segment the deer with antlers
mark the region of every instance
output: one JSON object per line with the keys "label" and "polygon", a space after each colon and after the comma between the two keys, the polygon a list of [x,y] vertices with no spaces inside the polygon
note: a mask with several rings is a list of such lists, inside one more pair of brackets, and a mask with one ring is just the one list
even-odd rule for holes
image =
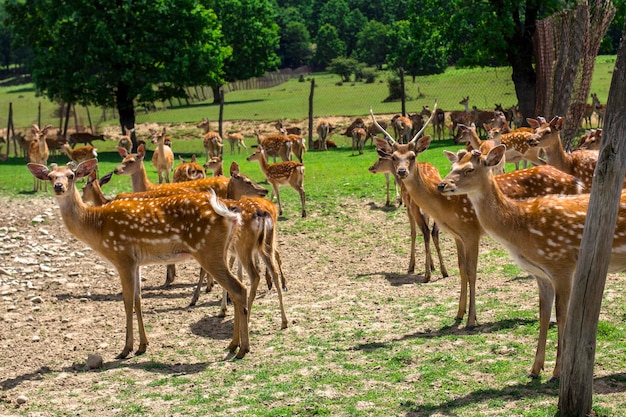
{"label": "deer with antlers", "polygon": [[[506,150],[503,145],[493,148],[486,156],[475,153],[458,154],[446,153],[453,164],[450,172],[439,185],[439,191],[445,196],[467,195],[475,209],[480,223],[490,236],[505,246],[518,265],[536,278],[539,290],[539,306],[540,326],[539,339],[534,362],[529,375],[536,378],[544,367],[546,341],[553,302],[556,298],[556,313],[558,332],[557,357],[552,376],[558,379],[560,370],[560,355],[562,348],[563,332],[566,320],[571,289],[589,201],[589,194],[574,196],[549,195],[526,201],[516,201],[507,197],[498,186],[490,169],[500,162]],[[622,193],[618,221],[613,238],[613,247],[609,271],[621,271],[626,269],[626,254],[623,250],[626,245],[626,194]]]}
{"label": "deer with antlers", "polygon": [[279,210],[279,216],[283,214],[279,191],[279,187],[283,185],[289,185],[297,191],[300,195],[302,209],[301,216],[306,218],[305,197],[305,191],[303,187],[304,173],[305,168],[303,164],[295,161],[285,161],[272,164],[269,164],[263,146],[259,145],[256,151],[246,159],[249,161],[258,161],[260,168],[267,180],[272,186],[273,191],[270,196],[270,201],[275,193]]}
{"label": "deer with antlers", "polygon": [[[467,327],[472,329],[476,324],[475,285],[480,239],[484,232],[469,200],[466,196],[444,196],[437,190],[441,179],[436,169],[425,171],[423,163],[417,163],[417,156],[429,147],[431,136],[415,137],[407,144],[399,144],[393,140],[390,134],[386,133],[387,140],[377,139],[378,152],[381,157],[392,161],[395,174],[406,188],[412,200],[436,221],[440,228],[452,236],[456,243],[461,285],[461,289],[456,319],[462,320],[467,310]],[[580,182],[575,177],[556,170],[552,171],[553,177],[547,177],[536,171],[521,170],[496,176],[501,187],[517,193],[516,198],[529,198],[549,192],[560,193],[571,192],[580,193],[582,189]],[[433,116],[431,116],[423,128],[427,126]],[[374,123],[376,119],[370,109]],[[468,308],[468,290],[469,288],[469,311]]]}
{"label": "deer with antlers", "polygon": [[[441,253],[439,241],[439,228],[435,221],[431,229],[430,224],[430,217],[419,208],[414,202],[399,179],[396,180],[392,160],[384,158],[379,158],[373,165],[369,167],[369,171],[374,174],[379,173],[383,173],[386,175],[394,175],[394,180],[400,184],[402,199],[407,209],[407,215],[409,219],[411,243],[410,258],[407,273],[411,274],[415,272],[416,255],[415,257],[416,247],[417,228],[421,231],[423,237],[425,250],[425,264],[424,283],[429,282],[431,278],[431,273],[435,268],[430,247],[430,239],[432,238],[438,256],[440,268],[443,277],[447,277],[448,273],[443,261],[443,257]],[[431,164],[424,164],[422,169],[427,170],[435,169]]]}
{"label": "deer with antlers", "polygon": [[[37,164],[46,165],[49,155],[49,149],[45,139],[49,129],[53,126],[47,125],[41,130],[37,124],[32,124],[31,131],[33,138],[29,143],[28,152],[29,162]],[[35,177],[33,191],[38,191],[42,189],[42,183],[45,187],[46,192],[48,181],[43,181]]]}
{"label": "deer with antlers", "polygon": [[51,183],[66,227],[72,235],[89,246],[100,256],[115,266],[120,276],[126,319],[126,335],[124,347],[118,357],[125,358],[133,351],[133,311],[136,315],[139,335],[139,346],[135,354],[144,354],[149,341],[144,327],[141,290],[141,265],[195,259],[230,294],[234,307],[234,329],[229,348],[233,353],[239,347],[236,357],[242,359],[249,350],[247,288],[230,272],[226,260],[227,251],[241,221],[241,214],[230,211],[213,193],[182,193],[172,196],[147,199],[119,199],[99,207],[87,206],[81,199],[75,184],[76,179],[86,176],[96,168],[97,160],[81,162],[75,170],[63,166],[48,168],[43,165],[30,163],[28,167],[36,178]]}

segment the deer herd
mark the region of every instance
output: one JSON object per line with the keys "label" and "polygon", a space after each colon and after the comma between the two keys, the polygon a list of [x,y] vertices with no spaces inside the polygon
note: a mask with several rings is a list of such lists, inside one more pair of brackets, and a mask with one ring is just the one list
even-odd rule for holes
{"label": "deer herd", "polygon": [[[28,167],[35,179],[35,190],[50,183],[67,230],[114,266],[120,276],[126,320],[126,340],[119,357],[126,358],[134,348],[134,313],[140,338],[136,355],[146,352],[148,340],[143,321],[141,291],[141,266],[152,264],[168,264],[165,287],[175,281],[175,263],[193,259],[200,265],[198,282],[189,305],[196,304],[202,288],[211,289],[215,280],[224,290],[221,313],[226,315],[226,298],[231,299],[235,318],[229,349],[242,359],[250,349],[249,321],[261,274],[259,267],[264,265],[267,287],[276,289],[283,330],[288,324],[281,292],[287,289],[278,247],[278,220],[284,213],[278,188],[288,184],[300,194],[302,218],[307,217],[303,158],[306,147],[300,128],[287,128],[280,119],[275,125],[279,133],[263,134],[255,129],[258,142],[246,161],[257,162],[272,191],[268,200],[265,189],[240,172],[239,164],[232,162],[229,178],[223,174],[223,143],[219,133],[212,131],[206,118],[196,126],[201,129],[206,160],[202,167],[194,156],[174,169],[173,147],[165,129],[149,132],[156,147],[151,160],[159,178],[158,184],[150,182],[144,162],[147,152],[143,142],[132,152],[128,130],[117,145],[121,161],[114,171],[97,179],[97,150],[86,142],[84,150],[65,145],[62,149],[71,160],[67,166],[47,165],[49,150],[45,140],[50,125],[40,129],[34,124],[28,150]],[[370,112],[372,122],[368,125],[359,117],[342,134],[352,140],[352,156],[362,155],[366,141],[371,139],[379,156],[368,171],[387,175],[387,205],[393,204],[390,194],[391,182],[396,187],[395,200],[406,207],[412,241],[407,273],[416,272],[415,248],[417,231],[421,231],[425,249],[423,283],[430,281],[436,269],[429,243],[434,243],[442,276],[448,276],[439,241],[440,230],[450,235],[456,247],[460,281],[457,322],[467,317],[466,328],[477,327],[476,287],[480,242],[487,235],[504,246],[516,263],[536,280],[539,292],[539,336],[534,362],[528,375],[538,377],[544,367],[547,336],[552,308],[555,304],[559,340],[552,377],[559,378],[564,327],[602,131],[596,128],[579,139],[579,149],[565,151],[560,135],[564,118],[528,118],[523,128],[514,108],[482,112],[468,108],[469,96],[460,101],[466,109],[448,113],[455,142],[467,144],[460,151],[443,151],[453,166],[444,178],[432,164],[418,160],[433,139],[424,132],[431,123],[434,137],[441,139],[447,114],[435,106],[415,115],[393,117],[390,123],[394,136],[387,131],[388,125]],[[610,271],[626,270],[626,194],[622,195],[610,266]],[[128,175],[133,191],[107,199],[101,189],[114,175]],[[327,150],[335,145],[329,137],[335,126],[327,119],[319,119],[316,128],[318,149]],[[248,149],[240,132],[230,132],[226,137],[232,154]],[[600,119],[597,95],[592,106]],[[505,163],[515,164],[515,169],[505,173]],[[81,195],[76,180],[85,177]],[[236,275],[230,271],[235,260],[238,266]],[[247,274],[250,286],[244,285],[243,270]]]}

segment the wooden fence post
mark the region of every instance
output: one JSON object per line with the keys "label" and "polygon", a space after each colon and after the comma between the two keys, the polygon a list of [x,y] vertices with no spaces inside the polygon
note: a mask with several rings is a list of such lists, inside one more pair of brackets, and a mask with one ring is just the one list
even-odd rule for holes
{"label": "wooden fence post", "polygon": [[308,119],[309,129],[308,148],[312,150],[313,140],[313,103],[315,83],[315,79],[313,77],[311,80],[311,85],[309,99],[309,121]]}

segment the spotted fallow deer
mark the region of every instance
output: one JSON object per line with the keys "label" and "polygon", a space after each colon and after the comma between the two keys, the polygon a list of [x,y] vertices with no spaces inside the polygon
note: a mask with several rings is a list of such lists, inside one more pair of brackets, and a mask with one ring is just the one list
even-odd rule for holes
{"label": "spotted fallow deer", "polygon": [[[381,157],[392,161],[395,174],[406,188],[412,200],[438,224],[440,228],[451,236],[456,243],[461,286],[459,305],[456,316],[457,320],[462,320],[467,310],[467,327],[472,329],[476,324],[475,286],[480,237],[485,233],[478,221],[472,205],[466,196],[442,196],[437,187],[442,180],[436,169],[425,170],[423,163],[418,163],[417,156],[429,147],[431,136],[415,137],[407,144],[399,144],[386,132],[387,140],[377,139],[378,152]],[[554,177],[545,177],[536,171],[522,170],[496,176],[501,187],[518,193],[515,198],[528,198],[548,193],[581,192],[580,182],[574,177],[556,170],[551,171]],[[469,311],[468,308],[468,290],[469,288]],[[377,122],[372,112],[373,122]],[[551,184],[548,189],[545,184]],[[431,120],[429,119],[423,130]],[[518,186],[523,182],[524,186]]]}
{"label": "spotted fallow deer", "polygon": [[274,164],[279,156],[282,161],[287,161],[291,160],[292,149],[293,145],[292,141],[284,131],[278,134],[274,134],[262,136],[259,131],[255,129],[254,132],[258,141],[258,145],[263,147],[268,158],[272,156]]}
{"label": "spotted fallow deer", "polygon": [[[424,283],[430,282],[431,276],[431,272],[435,270],[435,267],[430,248],[430,239],[432,238],[438,257],[441,272],[443,277],[448,277],[448,272],[443,261],[443,257],[440,250],[439,237],[439,228],[435,221],[430,228],[430,217],[420,209],[418,205],[413,201],[400,180],[395,180],[400,183],[402,199],[407,209],[407,215],[409,220],[410,228],[411,246],[409,264],[407,273],[411,274],[415,272],[416,254],[416,246],[417,228],[421,231],[423,237],[425,250],[425,262]],[[395,175],[391,159],[379,158],[373,165],[369,167],[369,171],[374,174],[381,173]],[[424,164],[422,169],[427,170],[435,169],[431,164]]]}
{"label": "spotted fallow deer", "polygon": [[195,259],[230,294],[234,307],[234,318],[233,333],[229,348],[233,352],[239,348],[236,357],[242,359],[249,350],[247,288],[230,271],[227,264],[227,251],[241,221],[241,215],[228,209],[216,196],[214,192],[202,193],[183,193],[166,197],[146,199],[119,199],[99,207],[88,206],[81,199],[75,184],[76,179],[86,176],[95,169],[97,161],[91,160],[80,163],[74,171],[66,166],[48,168],[44,165],[29,163],[28,168],[37,179],[50,182],[58,203],[65,226],[72,235],[92,248],[96,253],[115,267],[120,275],[126,320],[126,335],[124,347],[118,357],[125,358],[132,352],[134,343],[133,330],[133,311],[136,315],[139,335],[139,346],[135,354],[144,354],[149,344],[143,321],[140,266],[155,263],[179,262],[184,260]]}
{"label": "spotted fallow deer", "polygon": [[183,157],[179,155],[179,159],[181,163],[174,169],[173,178],[173,182],[176,183],[195,180],[201,179],[206,177],[205,170],[197,161],[195,153],[188,162]]}
{"label": "spotted fallow deer", "polygon": [[[49,156],[49,149],[45,139],[49,129],[53,126],[47,125],[41,130],[37,124],[32,124],[31,131],[33,138],[29,144],[28,153],[29,161],[36,164],[47,165],[47,161]],[[45,187],[46,192],[48,181],[42,181],[35,177],[33,191],[38,191],[42,189],[42,183]]]}
{"label": "spotted fallow deer", "polygon": [[77,164],[86,160],[96,158],[98,156],[96,148],[90,145],[82,146],[72,149],[68,144],[64,144],[61,148],[61,150],[69,159]]}
{"label": "spotted fallow deer", "polygon": [[204,165],[204,169],[211,171],[213,176],[224,176],[223,165],[223,157],[214,155],[215,154],[210,154],[210,158]]}
{"label": "spotted fallow deer", "polygon": [[[477,213],[479,222],[489,235],[506,247],[519,266],[536,278],[539,290],[539,307],[540,327],[538,344],[534,361],[529,376],[538,377],[544,366],[546,342],[553,302],[556,298],[556,315],[558,331],[558,340],[556,362],[553,372],[553,377],[559,378],[564,325],[565,326],[569,301],[589,200],[589,194],[574,196],[548,195],[525,201],[516,201],[509,198],[501,191],[490,169],[501,160],[506,149],[501,144],[484,156],[474,152],[463,155],[447,154],[453,163],[451,171],[441,182],[438,190],[445,196],[467,195]],[[610,272],[626,270],[626,253],[623,249],[626,245],[626,193],[622,192],[620,205],[609,268]]]}
{"label": "spotted fallow deer", "polygon": [[275,193],[279,209],[279,216],[283,214],[279,191],[279,187],[283,185],[289,185],[297,191],[300,195],[302,209],[301,216],[306,218],[305,197],[305,191],[303,185],[305,167],[302,163],[291,161],[287,161],[269,164],[263,146],[259,145],[256,151],[246,159],[249,161],[258,161],[260,168],[267,180],[272,186],[273,191],[270,196],[270,201]]}
{"label": "spotted fallow deer", "polygon": [[546,163],[554,166],[562,171],[576,176],[584,183],[587,190],[591,190],[593,177],[598,158],[598,151],[579,150],[569,153],[564,150],[559,131],[563,128],[564,118],[556,116],[549,123],[543,119],[539,120],[528,118],[528,123],[535,129],[535,133],[527,140],[530,146],[543,148],[546,155]]}
{"label": "spotted fallow deer", "polygon": [[209,159],[209,154],[212,153],[217,155],[221,155],[223,151],[223,142],[221,137],[218,132],[212,131],[210,129],[210,123],[208,119],[204,118],[202,120],[196,127],[203,130],[203,145],[205,150],[206,160],[207,162]]}

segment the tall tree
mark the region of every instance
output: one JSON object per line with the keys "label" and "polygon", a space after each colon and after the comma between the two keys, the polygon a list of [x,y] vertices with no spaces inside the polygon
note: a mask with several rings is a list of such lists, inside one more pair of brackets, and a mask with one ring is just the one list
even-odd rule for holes
{"label": "tall tree", "polygon": [[282,67],[296,68],[300,66],[308,64],[312,54],[310,35],[304,23],[297,21],[289,21],[281,28],[280,35],[281,33],[280,50],[279,55],[280,55]]}
{"label": "tall tree", "polygon": [[324,70],[334,58],[341,57],[345,57],[346,53],[345,43],[339,38],[336,28],[330,24],[326,24],[321,27],[316,37],[316,47],[312,61],[314,69],[319,70]]}
{"label": "tall tree", "polygon": [[[279,47],[279,26],[275,23],[276,13],[272,0],[209,0],[206,4],[215,11],[221,24],[224,37],[223,42],[232,48],[233,53],[224,60],[224,77],[226,81],[244,80],[249,78],[261,76],[268,71],[277,69],[280,63],[277,52]],[[223,85],[218,78],[210,85],[214,93],[214,98],[217,102],[219,96],[219,88]]]}
{"label": "tall tree", "polygon": [[374,65],[380,70],[386,61],[387,52],[390,48],[388,47],[387,36],[389,29],[385,24],[375,21],[369,21],[358,34],[358,39],[356,53],[356,58],[370,66]]}
{"label": "tall tree", "polygon": [[223,63],[231,50],[222,46],[220,27],[216,15],[196,0],[143,0],[128,2],[104,0],[72,0],[61,2],[53,0],[27,0],[23,2],[11,2],[6,5],[10,25],[19,42],[32,48],[34,55],[31,71],[36,88],[53,101],[118,107],[121,127],[133,128],[135,121],[134,102],[186,96],[185,87],[213,83],[221,79]]}

